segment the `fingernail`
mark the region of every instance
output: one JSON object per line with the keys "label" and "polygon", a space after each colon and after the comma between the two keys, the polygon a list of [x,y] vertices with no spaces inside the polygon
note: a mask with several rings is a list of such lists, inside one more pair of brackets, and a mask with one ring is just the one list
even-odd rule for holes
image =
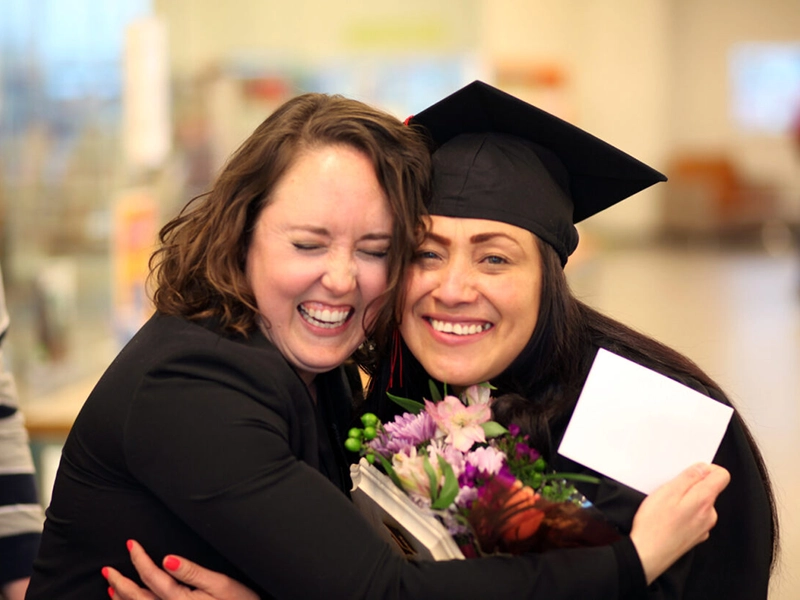
{"label": "fingernail", "polygon": [[711,467],[706,463],[697,463],[694,467],[697,473],[702,477],[707,476],[711,471]]}
{"label": "fingernail", "polygon": [[108,567],[103,567],[101,570],[102,576],[107,579],[108,579],[109,572]]}
{"label": "fingernail", "polygon": [[108,588],[108,593],[109,597],[113,598],[115,593],[113,588],[111,587]]}
{"label": "fingernail", "polygon": [[176,571],[180,566],[180,561],[177,557],[171,556],[167,556],[164,561],[164,567],[168,570],[172,571]]}
{"label": "fingernail", "polygon": [[132,540],[128,540],[126,543],[126,544],[128,551],[131,551],[133,547],[133,542]]}

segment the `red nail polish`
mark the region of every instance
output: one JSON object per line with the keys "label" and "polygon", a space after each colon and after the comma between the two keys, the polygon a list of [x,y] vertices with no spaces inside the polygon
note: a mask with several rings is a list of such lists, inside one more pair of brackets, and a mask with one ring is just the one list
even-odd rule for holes
{"label": "red nail polish", "polygon": [[113,588],[109,587],[108,590],[108,594],[110,598],[113,598],[115,593]]}
{"label": "red nail polish", "polygon": [[180,561],[177,557],[171,556],[167,556],[164,561],[164,567],[168,570],[172,571],[176,571],[180,566]]}
{"label": "red nail polish", "polygon": [[103,567],[101,570],[102,576],[107,579],[108,579],[109,572],[108,567]]}
{"label": "red nail polish", "polygon": [[132,540],[128,540],[126,543],[126,544],[128,551],[131,551],[133,547],[133,542]]}

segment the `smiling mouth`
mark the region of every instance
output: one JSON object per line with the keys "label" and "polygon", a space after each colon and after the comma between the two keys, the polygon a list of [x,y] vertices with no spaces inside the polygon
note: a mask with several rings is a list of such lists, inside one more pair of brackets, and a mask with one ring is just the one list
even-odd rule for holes
{"label": "smiling mouth", "polygon": [[462,323],[426,318],[435,331],[460,336],[467,336],[479,334],[493,327],[492,323],[486,322],[481,324],[475,323]]}
{"label": "smiling mouth", "polygon": [[345,310],[315,309],[299,305],[298,311],[304,320],[317,327],[331,329],[339,327],[345,324],[354,312],[352,308]]}

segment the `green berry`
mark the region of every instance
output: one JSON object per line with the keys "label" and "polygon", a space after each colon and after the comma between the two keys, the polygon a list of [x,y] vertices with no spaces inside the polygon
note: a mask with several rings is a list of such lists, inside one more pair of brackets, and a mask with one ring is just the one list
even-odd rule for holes
{"label": "green berry", "polygon": [[364,439],[369,440],[371,440],[375,438],[377,434],[377,429],[373,426],[366,426],[363,431]]}
{"label": "green berry", "polygon": [[351,438],[357,439],[359,440],[363,438],[363,430],[355,427],[352,427],[348,432],[348,437]]}
{"label": "green berry", "polygon": [[372,413],[366,413],[361,416],[361,420],[365,427],[374,427],[378,424],[378,419],[376,415]]}
{"label": "green berry", "polygon": [[374,464],[375,460],[375,455],[374,453],[370,453],[365,456],[365,457],[369,464]]}
{"label": "green berry", "polygon": [[344,443],[345,448],[352,452],[358,452],[362,449],[362,444],[360,440],[353,437],[349,437]]}

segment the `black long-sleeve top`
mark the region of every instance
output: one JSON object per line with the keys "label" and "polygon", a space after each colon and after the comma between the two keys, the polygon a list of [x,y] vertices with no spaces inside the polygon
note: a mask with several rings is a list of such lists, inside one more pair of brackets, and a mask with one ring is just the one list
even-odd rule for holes
{"label": "black long-sleeve top", "polygon": [[85,403],[66,442],[27,599],[107,599],[101,567],[108,564],[137,580],[126,550],[126,539],[137,538],[158,562],[166,553],[177,553],[243,581],[266,597],[311,599],[318,598],[459,598],[615,599],[641,597],[645,591],[644,577],[636,552],[628,537],[610,547],[559,551],[542,555],[415,563],[400,556],[370,528],[347,497],[349,483],[339,435],[350,419],[351,399],[341,369],[317,377],[319,401],[315,404],[302,381],[278,352],[259,332],[246,339],[221,335],[212,326],[157,314],[143,327],[109,367]]}

